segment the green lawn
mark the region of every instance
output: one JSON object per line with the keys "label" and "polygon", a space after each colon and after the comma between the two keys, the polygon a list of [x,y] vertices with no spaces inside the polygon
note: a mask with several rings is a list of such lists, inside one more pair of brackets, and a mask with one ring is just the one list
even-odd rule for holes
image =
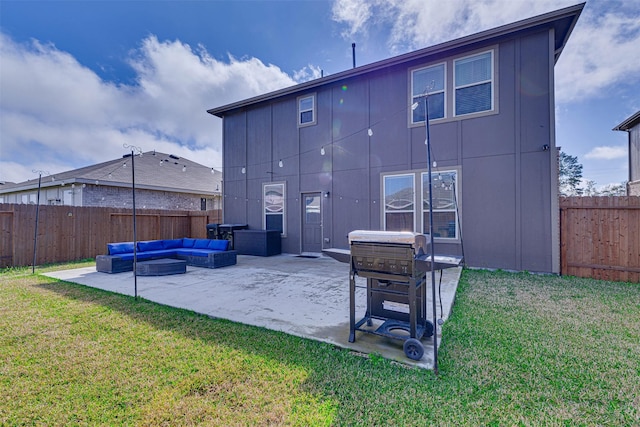
{"label": "green lawn", "polygon": [[464,270],[452,315],[444,327],[444,339],[439,353],[440,375],[384,360],[377,355],[365,358],[332,346],[262,329],[209,318],[190,312],[30,274],[31,270],[14,269],[0,274],[0,425],[217,425],[221,426],[286,425],[446,426],[513,425],[640,425],[640,285],[561,277]]}

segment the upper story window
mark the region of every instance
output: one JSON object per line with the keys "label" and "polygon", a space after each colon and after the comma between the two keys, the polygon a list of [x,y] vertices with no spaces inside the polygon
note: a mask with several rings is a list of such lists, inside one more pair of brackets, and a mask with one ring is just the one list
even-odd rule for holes
{"label": "upper story window", "polygon": [[446,109],[445,104],[446,97],[445,94],[445,78],[446,72],[445,63],[418,69],[411,71],[412,98],[411,103],[414,107],[412,113],[412,124],[423,122],[425,121],[425,96],[427,99],[429,120],[444,118]]}
{"label": "upper story window", "polygon": [[454,75],[455,95],[454,99],[455,111],[455,116],[493,110],[493,52],[489,51],[483,53],[458,59],[454,61]]}
{"label": "upper story window", "polygon": [[309,95],[298,98],[298,125],[303,126],[312,125],[316,123],[316,117],[315,112],[316,108],[315,95]]}

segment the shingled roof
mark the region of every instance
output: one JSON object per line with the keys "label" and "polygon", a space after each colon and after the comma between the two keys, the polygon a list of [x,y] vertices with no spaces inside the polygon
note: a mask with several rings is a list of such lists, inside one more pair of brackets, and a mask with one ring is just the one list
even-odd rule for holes
{"label": "shingled roof", "polygon": [[[149,151],[135,157],[135,172],[136,188],[162,191],[209,195],[216,195],[221,193],[222,183],[222,176],[221,172],[178,156],[153,151]],[[131,155],[126,155],[121,158],[77,169],[42,177],[42,187],[49,187],[64,184],[94,184],[119,187],[131,187],[132,180],[131,163]],[[0,193],[9,193],[33,189],[38,187],[38,178],[19,183],[6,183],[0,186]]]}

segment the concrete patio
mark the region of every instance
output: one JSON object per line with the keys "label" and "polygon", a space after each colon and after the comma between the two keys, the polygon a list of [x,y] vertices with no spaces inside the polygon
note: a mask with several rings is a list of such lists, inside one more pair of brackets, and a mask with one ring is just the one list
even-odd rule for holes
{"label": "concrete patio", "polygon": [[[257,326],[328,343],[364,354],[377,353],[388,359],[428,369],[433,369],[433,338],[423,338],[425,353],[420,361],[411,361],[403,353],[403,342],[357,331],[355,343],[349,343],[349,265],[324,256],[310,258],[284,254],[270,257],[258,257],[239,255],[237,265],[216,269],[211,269],[188,266],[186,274],[150,277],[137,277],[138,296],[151,301],[245,324]],[[132,272],[110,274],[97,272],[94,267],[46,273],[49,277],[127,295],[134,296],[134,278]],[[455,296],[461,268],[444,270],[441,287],[443,320],[448,318]],[[357,292],[356,321],[363,317],[366,308],[365,290],[360,287]],[[432,319],[430,273],[427,273],[427,319]],[[440,302],[437,296],[437,318],[440,318]],[[366,285],[366,280],[358,278],[358,285]],[[436,272],[436,287],[440,278],[440,272]],[[438,327],[438,345],[442,338]]]}

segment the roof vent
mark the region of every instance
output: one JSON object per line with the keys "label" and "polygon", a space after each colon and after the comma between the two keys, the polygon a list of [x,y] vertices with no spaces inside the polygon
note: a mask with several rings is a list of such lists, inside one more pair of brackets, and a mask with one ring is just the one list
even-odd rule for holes
{"label": "roof vent", "polygon": [[168,156],[170,157],[170,158],[178,160],[179,158],[179,157],[172,154]]}

